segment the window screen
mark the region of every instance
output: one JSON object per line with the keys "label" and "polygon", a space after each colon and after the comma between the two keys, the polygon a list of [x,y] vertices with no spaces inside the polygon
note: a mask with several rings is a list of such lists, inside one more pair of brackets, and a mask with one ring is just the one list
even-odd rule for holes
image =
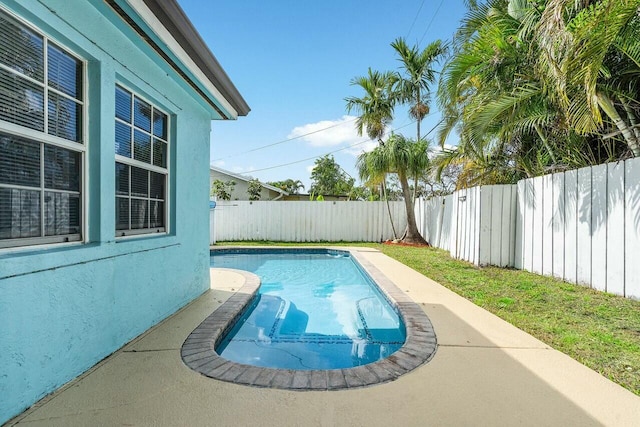
{"label": "window screen", "polygon": [[166,209],[168,173],[167,162],[168,138],[168,116],[152,104],[142,99],[124,87],[116,86],[115,93],[115,153],[116,199],[115,208],[117,236],[146,233],[166,232]]}
{"label": "window screen", "polygon": [[84,94],[84,63],[67,50],[14,17],[0,9],[0,248],[79,240],[81,239],[83,198],[82,189],[83,164],[85,149],[83,138]]}

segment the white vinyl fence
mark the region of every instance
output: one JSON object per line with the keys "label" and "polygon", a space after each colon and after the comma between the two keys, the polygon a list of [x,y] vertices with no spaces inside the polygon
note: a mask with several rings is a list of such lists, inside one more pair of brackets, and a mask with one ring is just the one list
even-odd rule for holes
{"label": "white vinyl fence", "polygon": [[428,199],[417,199],[415,202],[415,215],[418,228],[422,236],[433,246],[446,250],[450,250],[450,238],[452,218],[453,195],[441,196]]}
{"label": "white vinyl fence", "polygon": [[483,186],[455,192],[452,196],[440,197],[416,202],[416,214],[420,231],[433,245],[449,251],[453,257],[481,265],[511,266],[632,298],[640,298],[640,157],[626,161],[585,168],[523,180],[515,186]]}
{"label": "white vinyl fence", "polygon": [[426,240],[434,246],[450,251],[450,256],[480,265],[514,266],[515,242],[516,185],[493,185],[476,187],[457,191],[448,196],[416,201],[416,215],[419,229]]}
{"label": "white vinyl fence", "polygon": [[518,204],[515,267],[585,285],[599,290],[640,299],[640,157],[622,162],[611,163],[524,180],[518,183]]}
{"label": "white vinyl fence", "polygon": [[[378,242],[394,238],[386,202],[336,201],[218,201],[215,209],[211,209],[212,223],[210,242],[221,241],[236,241],[267,240],[289,242],[349,241]],[[404,202],[389,202],[393,223],[398,236],[402,235],[406,227],[406,218]]]}

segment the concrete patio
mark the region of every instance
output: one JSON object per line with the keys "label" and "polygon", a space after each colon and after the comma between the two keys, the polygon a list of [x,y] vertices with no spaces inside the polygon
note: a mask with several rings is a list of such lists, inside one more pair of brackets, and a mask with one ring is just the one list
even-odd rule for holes
{"label": "concrete patio", "polygon": [[90,370],[9,422],[9,425],[52,426],[153,425],[157,426],[338,425],[475,425],[587,426],[591,425],[638,426],[640,421],[640,398],[602,376],[398,262],[373,249],[355,248],[424,309],[434,326],[439,345],[434,359],[393,382],[352,390],[305,392],[248,387],[206,378],[185,366],[180,357],[180,346],[194,328],[243,284],[244,276],[228,271],[211,271],[212,289],[182,310],[136,339]]}

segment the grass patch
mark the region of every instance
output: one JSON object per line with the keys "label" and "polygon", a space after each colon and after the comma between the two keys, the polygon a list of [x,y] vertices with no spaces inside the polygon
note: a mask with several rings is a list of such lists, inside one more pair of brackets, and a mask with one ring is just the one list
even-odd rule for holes
{"label": "grass patch", "polygon": [[[478,268],[469,263],[452,259],[446,251],[433,248],[419,248],[368,243],[327,243],[303,244],[309,246],[344,245],[373,247],[441,284],[587,366],[640,396],[640,302],[601,292],[524,271],[491,267]],[[242,245],[270,244],[277,245],[301,245],[270,242],[241,242]],[[240,243],[219,242],[219,245]]]}

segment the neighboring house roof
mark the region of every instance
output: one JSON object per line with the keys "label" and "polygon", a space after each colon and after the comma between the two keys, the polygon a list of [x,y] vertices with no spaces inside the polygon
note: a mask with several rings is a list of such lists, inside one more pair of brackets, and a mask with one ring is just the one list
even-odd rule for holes
{"label": "neighboring house roof", "polygon": [[[229,171],[215,166],[210,166],[210,170],[217,172],[221,174],[224,174],[236,179],[247,182],[251,181],[253,178],[245,176],[235,173]],[[277,187],[264,183],[260,182],[261,186],[266,189],[279,193],[285,196],[289,196],[289,193]]]}
{"label": "neighboring house roof", "polygon": [[[245,116],[250,112],[250,108],[181,8],[175,0],[105,0],[145,41],[152,48],[210,105],[225,119],[234,119],[238,116]],[[145,22],[140,22],[128,13],[124,5],[124,1]],[[179,59],[188,72],[178,65],[173,57]]]}
{"label": "neighboring house roof", "polygon": [[300,200],[316,200],[320,196],[327,201],[345,201],[349,200],[349,195],[340,195],[320,194],[298,193],[289,195],[290,197],[286,200],[294,200],[294,198],[298,198]]}

